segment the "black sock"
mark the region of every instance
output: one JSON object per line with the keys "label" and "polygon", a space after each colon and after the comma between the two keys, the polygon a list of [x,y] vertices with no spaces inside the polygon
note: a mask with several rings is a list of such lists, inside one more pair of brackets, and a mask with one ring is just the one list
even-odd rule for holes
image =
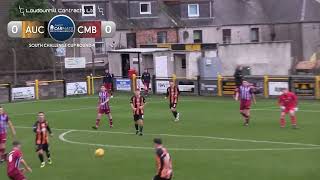
{"label": "black sock", "polygon": [[47,158],[50,158],[51,155],[49,150],[47,151],[46,152]]}
{"label": "black sock", "polygon": [[139,130],[138,126],[139,128],[138,124],[135,124],[135,128],[137,132]]}
{"label": "black sock", "polygon": [[41,163],[45,161],[44,160],[43,154],[39,154],[38,156],[41,162]]}
{"label": "black sock", "polygon": [[139,128],[141,134],[143,131],[143,126],[141,126]]}
{"label": "black sock", "polygon": [[174,117],[177,118],[177,111],[172,111]]}

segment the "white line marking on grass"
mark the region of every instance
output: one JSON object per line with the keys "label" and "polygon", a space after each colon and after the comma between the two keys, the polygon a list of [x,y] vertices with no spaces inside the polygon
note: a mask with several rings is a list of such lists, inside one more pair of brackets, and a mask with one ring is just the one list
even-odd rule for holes
{"label": "white line marking on grass", "polygon": [[[241,149],[215,148],[210,149],[208,148],[203,149],[197,148],[168,148],[169,150],[176,151],[231,151],[235,152],[260,151],[278,151],[299,150],[311,150],[320,149],[320,148],[318,144],[317,147],[306,147],[298,148],[300,147],[290,148],[259,148],[245,149]],[[118,145],[98,144],[81,142],[73,141],[67,139],[64,137],[72,132],[80,131],[78,130],[69,130],[59,135],[59,139],[64,142],[72,144],[85,145],[101,147],[115,148],[130,149],[151,150],[154,148],[150,147],[130,146]],[[266,142],[270,143],[272,141],[255,141],[258,142]],[[292,144],[298,144],[302,145],[299,143],[289,143]],[[126,134],[130,134],[134,135],[135,134],[129,133],[124,133]],[[91,132],[98,132],[96,131],[88,131]],[[190,137],[188,136],[183,136],[186,137]],[[101,132],[105,132],[107,131],[103,131]],[[121,132],[116,132],[119,133]],[[181,136],[183,135],[178,135]],[[226,138],[229,139],[231,138]],[[234,140],[236,139],[231,139]],[[306,145],[308,144],[303,144]]]}
{"label": "white line marking on grass", "polygon": [[[155,136],[163,136],[174,137],[189,138],[193,138],[212,139],[218,140],[233,141],[242,142],[261,143],[277,144],[288,145],[295,145],[302,146],[319,147],[320,149],[320,145],[318,144],[307,144],[303,143],[285,142],[273,141],[265,140],[261,140],[243,139],[229,138],[221,137],[207,136],[187,135],[166,134],[157,134],[149,133],[144,135]],[[100,133],[117,134],[132,135],[133,133],[126,132],[112,131],[108,131],[88,130],[84,130],[72,129],[68,129],[52,128],[53,130],[70,131],[77,132],[75,131],[81,132]],[[17,128],[27,128],[27,129],[32,127],[17,126]]]}

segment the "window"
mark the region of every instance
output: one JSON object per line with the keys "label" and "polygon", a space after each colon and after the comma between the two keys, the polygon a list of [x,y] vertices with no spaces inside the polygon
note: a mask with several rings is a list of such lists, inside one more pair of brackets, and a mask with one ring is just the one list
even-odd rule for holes
{"label": "window", "polygon": [[188,16],[191,17],[199,17],[199,4],[188,4]]}
{"label": "window", "polygon": [[186,59],[184,58],[182,59],[181,60],[181,67],[182,69],[186,69]]}
{"label": "window", "polygon": [[251,28],[251,42],[259,42],[259,28]]}
{"label": "window", "polygon": [[95,53],[98,54],[103,54],[104,52],[104,47],[105,43],[104,43],[102,38],[96,38],[95,41]]}
{"label": "window", "polygon": [[141,2],[140,5],[140,14],[151,14],[151,2]]}
{"label": "window", "polygon": [[161,32],[157,32],[157,43],[167,43],[167,32],[165,31],[159,31]]}
{"label": "window", "polygon": [[193,34],[194,43],[202,43],[202,30],[195,30],[194,29]]}
{"label": "window", "polygon": [[223,38],[223,42],[224,44],[228,44],[231,43],[231,29],[223,29],[223,36],[222,34]]}

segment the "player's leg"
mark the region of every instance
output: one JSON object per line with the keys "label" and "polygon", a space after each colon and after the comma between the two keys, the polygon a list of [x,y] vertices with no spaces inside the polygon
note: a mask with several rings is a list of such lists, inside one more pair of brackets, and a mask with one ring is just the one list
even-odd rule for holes
{"label": "player's leg", "polygon": [[97,114],[95,126],[91,127],[94,129],[98,129],[102,116],[102,112],[101,114],[100,109],[98,113],[99,114]]}
{"label": "player's leg", "polygon": [[295,112],[294,108],[293,110],[292,108],[289,112],[290,118],[291,120],[291,124],[292,128],[296,129],[297,127],[297,122]]}
{"label": "player's leg", "polygon": [[4,137],[3,136],[5,135],[0,135],[0,163],[4,162],[5,160],[5,154],[6,146],[5,142],[6,142]]}
{"label": "player's leg", "polygon": [[108,112],[107,114],[109,121],[109,127],[112,128],[113,128],[113,120],[111,112],[109,110],[109,114]]}
{"label": "player's leg", "polygon": [[137,120],[139,127],[139,135],[142,136],[143,134],[143,127],[144,125],[143,118],[144,117],[140,116],[138,122]]}
{"label": "player's leg", "polygon": [[180,119],[180,115],[177,111],[177,110],[176,106],[177,108],[177,104],[172,104],[171,106],[171,110],[173,115],[175,119],[175,121],[179,121]]}
{"label": "player's leg", "polygon": [[44,144],[43,147],[44,152],[45,151],[48,162],[48,164],[52,164],[51,153],[50,154],[49,144]]}
{"label": "player's leg", "polygon": [[148,95],[149,84],[148,83],[144,83],[144,94],[147,95]]}
{"label": "player's leg", "polygon": [[135,115],[133,116],[134,120],[134,124],[136,132],[136,134],[139,134],[139,127],[138,123],[139,117],[138,115]]}
{"label": "player's leg", "polygon": [[246,110],[245,108],[245,115],[246,113],[245,121],[246,125],[249,125],[250,119],[250,109],[248,106]]}
{"label": "player's leg", "polygon": [[281,110],[280,119],[280,127],[283,128],[284,128],[286,124],[285,115],[286,117],[286,113],[284,109],[282,112]]}
{"label": "player's leg", "polygon": [[43,153],[44,155],[43,146],[44,145],[38,144],[40,145],[36,145],[37,151],[36,149],[38,156],[38,157],[40,161],[41,164],[40,167],[41,168],[45,167],[44,157]]}

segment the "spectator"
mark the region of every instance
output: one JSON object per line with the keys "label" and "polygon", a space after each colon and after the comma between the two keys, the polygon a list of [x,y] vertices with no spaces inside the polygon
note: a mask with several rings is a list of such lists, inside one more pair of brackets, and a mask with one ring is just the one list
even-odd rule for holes
{"label": "spectator", "polygon": [[149,87],[151,79],[151,76],[147,69],[146,68],[143,74],[142,73],[142,78],[141,78],[144,85],[144,90],[145,96],[147,96],[149,91]]}
{"label": "spectator", "polygon": [[234,76],[235,81],[237,88],[241,86],[243,81],[243,71],[242,73],[243,67],[240,65],[238,65],[235,71]]}
{"label": "spectator", "polygon": [[108,93],[110,94],[111,98],[113,98],[112,85],[113,87],[113,75],[109,73],[109,71],[107,68],[105,71],[105,75],[103,79],[103,83]]}

